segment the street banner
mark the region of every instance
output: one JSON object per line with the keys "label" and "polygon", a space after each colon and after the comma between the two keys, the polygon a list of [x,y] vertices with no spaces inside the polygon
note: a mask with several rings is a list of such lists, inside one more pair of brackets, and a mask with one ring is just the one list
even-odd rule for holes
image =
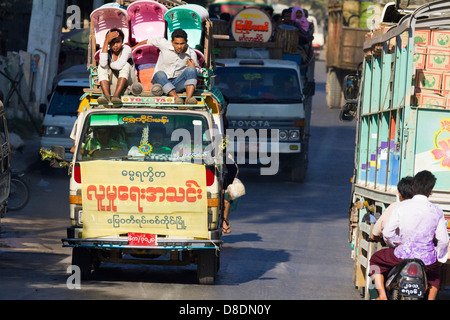
{"label": "street banner", "polygon": [[94,238],[130,233],[167,235],[204,238],[208,238],[207,198],[206,185],[206,172],[204,166],[195,164],[160,162],[90,161],[81,163],[82,192],[83,206],[83,239]]}

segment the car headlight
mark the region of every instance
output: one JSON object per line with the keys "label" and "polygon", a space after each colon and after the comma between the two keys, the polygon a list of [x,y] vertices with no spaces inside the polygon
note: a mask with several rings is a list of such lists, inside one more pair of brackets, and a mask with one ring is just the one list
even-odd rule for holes
{"label": "car headlight", "polygon": [[279,139],[280,141],[284,141],[288,140],[289,137],[288,132],[287,130],[279,130]]}
{"label": "car headlight", "polygon": [[300,131],[298,130],[290,130],[289,133],[289,140],[292,141],[299,141],[300,139]]}
{"label": "car headlight", "polygon": [[64,127],[54,126],[46,126],[44,130],[44,135],[63,135],[65,131]]}

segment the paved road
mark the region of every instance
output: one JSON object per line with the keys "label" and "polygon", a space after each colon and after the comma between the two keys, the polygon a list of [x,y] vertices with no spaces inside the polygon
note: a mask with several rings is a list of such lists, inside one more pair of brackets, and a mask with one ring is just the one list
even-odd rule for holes
{"label": "paved road", "polygon": [[240,176],[247,189],[247,194],[242,200],[237,211],[233,212],[230,218],[232,233],[223,237],[225,243],[221,256],[221,267],[215,287],[196,285],[196,267],[169,267],[105,265],[97,272],[93,281],[82,284],[81,290],[68,290],[66,284],[68,276],[66,272],[71,260],[71,249],[62,248],[60,239],[65,236],[65,229],[68,223],[68,178],[63,174],[42,175],[37,169],[27,175],[32,191],[32,197],[28,206],[20,212],[10,212],[2,222],[0,233],[0,299],[119,299],[256,300],[361,299],[352,284],[352,263],[348,241],[347,210],[350,193],[355,135],[354,123],[343,123],[338,120],[339,110],[329,110],[325,104],[325,73],[323,60],[317,63],[316,72],[317,91],[313,101],[310,153],[310,164],[305,184],[291,183],[283,172],[275,176],[259,176],[259,170],[243,169]]}

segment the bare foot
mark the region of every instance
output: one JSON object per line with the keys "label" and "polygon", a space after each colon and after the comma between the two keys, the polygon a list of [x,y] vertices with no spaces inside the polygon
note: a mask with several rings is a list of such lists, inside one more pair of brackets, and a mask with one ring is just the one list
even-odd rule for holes
{"label": "bare foot", "polygon": [[231,232],[230,226],[228,220],[226,220],[224,219],[222,223],[222,229],[224,234],[230,234]]}

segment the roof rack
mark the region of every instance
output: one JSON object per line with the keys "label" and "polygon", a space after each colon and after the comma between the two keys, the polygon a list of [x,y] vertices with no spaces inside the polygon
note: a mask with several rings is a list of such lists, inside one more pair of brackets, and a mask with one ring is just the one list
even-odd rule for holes
{"label": "roof rack", "polygon": [[[204,26],[204,37],[203,52],[205,61],[201,74],[198,75],[198,83],[194,96],[198,101],[198,105],[176,105],[171,97],[156,97],[152,95],[150,91],[143,91],[139,96],[125,95],[121,97],[122,104],[108,104],[115,108],[126,107],[168,108],[189,109],[206,109],[211,113],[218,114],[222,111],[224,103],[224,98],[221,92],[212,85],[213,69],[215,66],[213,50],[213,30],[211,20],[206,19]],[[94,27],[91,23],[91,29],[87,67],[90,72],[90,88],[84,89],[85,94],[82,96],[79,110],[86,110],[87,107],[99,107],[97,99],[102,93],[98,79],[98,64],[95,58],[95,53],[97,52]],[[169,9],[189,3],[179,0],[152,0],[165,6]],[[123,7],[127,7],[136,0],[117,0],[116,3]],[[181,98],[186,96],[186,93],[178,94]]]}
{"label": "roof rack", "polygon": [[[196,105],[192,104],[176,104],[173,98],[168,96],[155,96],[145,90],[141,95],[125,95],[121,96],[121,103],[117,104],[109,103],[108,106],[112,108],[155,108],[193,110],[207,110],[213,114],[219,114],[223,108],[221,103],[218,101],[223,101],[223,96],[219,90],[214,90],[210,91],[200,92],[195,91],[193,97],[197,99],[198,103]],[[84,95],[81,97],[82,105],[95,108],[100,107],[104,108],[104,105],[100,105],[97,101],[97,99],[102,93],[101,89],[96,89],[84,88]],[[177,94],[180,98],[186,98],[186,92]]]}

